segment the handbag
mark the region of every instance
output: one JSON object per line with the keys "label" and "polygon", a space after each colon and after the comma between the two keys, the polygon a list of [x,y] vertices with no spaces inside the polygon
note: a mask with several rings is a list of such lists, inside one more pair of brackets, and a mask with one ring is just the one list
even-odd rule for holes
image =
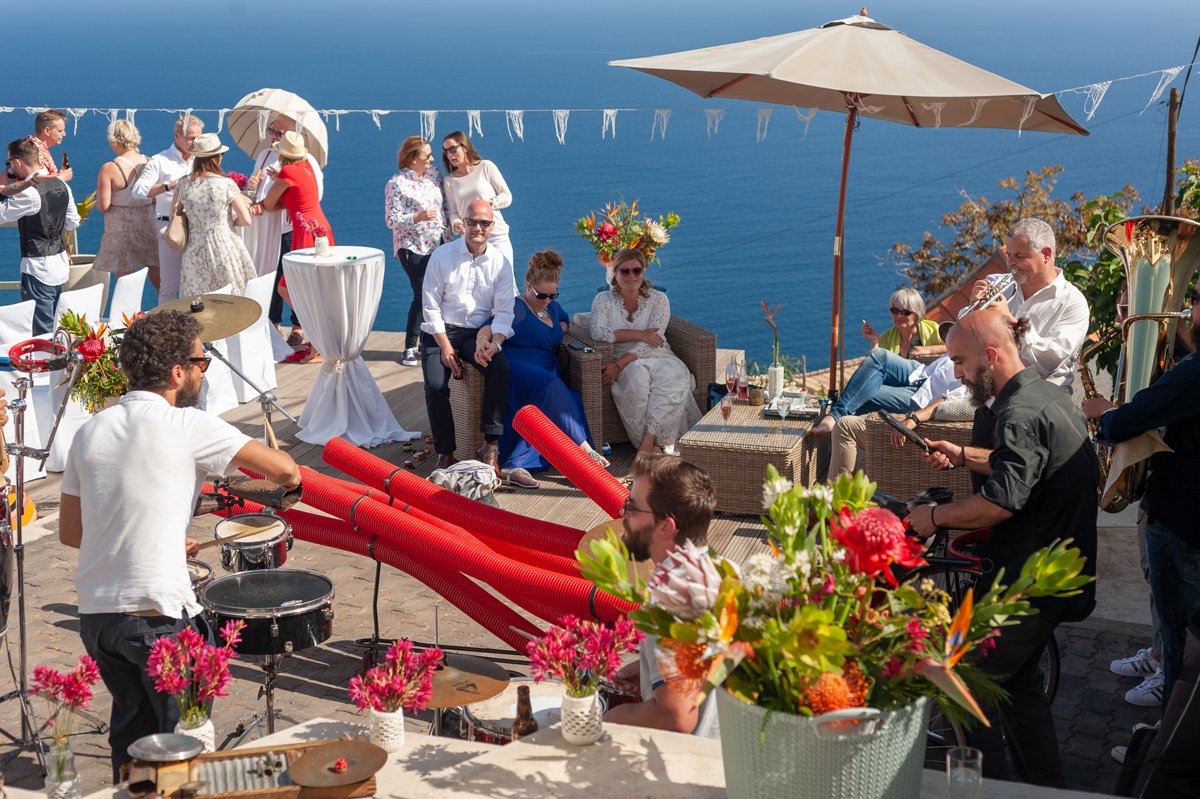
{"label": "handbag", "polygon": [[177,184],[170,215],[167,223],[160,233],[165,243],[173,250],[181,252],[186,248],[189,230],[186,214],[181,210],[181,200],[182,186]]}

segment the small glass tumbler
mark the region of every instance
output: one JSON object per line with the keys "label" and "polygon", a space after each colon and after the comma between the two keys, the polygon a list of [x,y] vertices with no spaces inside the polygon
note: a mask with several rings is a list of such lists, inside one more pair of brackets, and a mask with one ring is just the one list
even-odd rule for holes
{"label": "small glass tumbler", "polygon": [[982,785],[983,781],[982,768],[983,755],[980,750],[970,747],[957,747],[949,750],[946,755],[946,764],[949,795],[957,799],[974,799],[982,795]]}

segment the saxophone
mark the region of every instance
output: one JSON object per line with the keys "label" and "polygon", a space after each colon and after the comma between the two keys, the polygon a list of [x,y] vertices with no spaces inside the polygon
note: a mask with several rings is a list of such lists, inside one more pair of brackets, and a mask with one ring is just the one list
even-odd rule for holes
{"label": "saxophone", "polygon": [[[1120,333],[1119,329],[1110,333],[1099,341],[1083,349],[1078,356],[1077,369],[1085,398],[1090,399],[1099,396],[1095,386],[1093,374],[1088,364],[1088,360]],[[1099,418],[1086,420],[1089,436],[1096,447],[1099,464],[1099,478],[1097,488],[1097,502],[1101,499],[1111,466],[1112,455],[1109,447],[1100,443],[1095,440],[1099,430]],[[1126,507],[1130,500],[1120,494],[1111,501],[1112,512],[1118,512]]]}

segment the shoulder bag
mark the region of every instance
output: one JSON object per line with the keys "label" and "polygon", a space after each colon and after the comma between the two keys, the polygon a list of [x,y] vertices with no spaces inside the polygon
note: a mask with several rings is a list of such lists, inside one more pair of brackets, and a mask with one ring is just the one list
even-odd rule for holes
{"label": "shoulder bag", "polygon": [[176,189],[170,215],[167,223],[160,233],[165,243],[173,250],[181,252],[186,248],[188,237],[188,225],[187,218],[181,207],[181,199],[182,187],[181,182],[177,181]]}

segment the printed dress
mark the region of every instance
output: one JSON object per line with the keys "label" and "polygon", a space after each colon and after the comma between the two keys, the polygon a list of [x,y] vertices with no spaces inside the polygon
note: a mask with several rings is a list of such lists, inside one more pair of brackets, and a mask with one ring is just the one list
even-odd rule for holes
{"label": "printed dress", "polygon": [[234,232],[231,220],[231,205],[240,193],[233,181],[224,177],[211,176],[199,179],[192,177],[184,178],[181,183],[181,206],[188,219],[188,241],[182,257],[180,288],[180,296],[209,293],[231,283],[234,294],[242,294],[247,281],[256,277],[255,266],[241,238]]}

